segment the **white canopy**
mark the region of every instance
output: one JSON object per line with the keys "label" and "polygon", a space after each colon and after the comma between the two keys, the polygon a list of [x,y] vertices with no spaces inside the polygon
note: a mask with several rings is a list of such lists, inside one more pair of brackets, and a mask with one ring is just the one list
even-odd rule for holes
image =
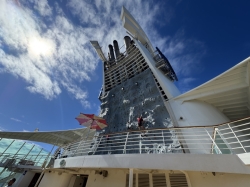
{"label": "white canopy", "polygon": [[87,128],[83,128],[79,129],[62,131],[39,132],[7,132],[1,131],[0,134],[0,138],[17,139],[22,140],[26,140],[40,142],[46,143],[58,146],[62,146],[67,144],[78,140],[82,138],[93,139],[94,133],[95,135],[96,130]]}
{"label": "white canopy", "polygon": [[182,100],[183,102],[188,101],[195,100],[199,100],[210,104],[214,106],[227,116],[229,119],[234,120],[250,116],[250,58],[248,58],[238,64],[220,75],[202,85],[197,87],[192,90],[174,98],[176,100]]}

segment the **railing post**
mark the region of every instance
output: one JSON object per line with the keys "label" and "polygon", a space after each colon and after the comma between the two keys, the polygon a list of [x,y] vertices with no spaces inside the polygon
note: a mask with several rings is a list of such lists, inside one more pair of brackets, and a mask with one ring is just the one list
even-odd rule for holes
{"label": "railing post", "polygon": [[[23,160],[27,159],[26,158],[33,149],[35,146],[35,144],[34,144],[27,154],[24,156]],[[28,160],[24,163],[26,164],[28,161]]]}
{"label": "railing post", "polygon": [[126,154],[126,147],[129,134],[129,132],[127,132],[127,134],[124,147],[123,154]]}
{"label": "railing post", "polygon": [[142,146],[141,142],[141,138],[140,137],[139,144],[139,152],[141,155],[141,144]]}
{"label": "railing post", "polygon": [[46,168],[46,164],[48,164],[48,159],[52,152],[55,146],[54,144],[51,150],[45,159],[45,160],[42,166],[44,166],[44,168]]}
{"label": "railing post", "polygon": [[[26,143],[25,141],[20,148],[18,150],[13,156],[13,157],[17,156],[17,158],[15,158],[17,161],[18,155],[18,153]],[[19,159],[21,159],[20,157]],[[20,161],[19,160],[19,162],[20,162]]]}
{"label": "railing post", "polygon": [[1,158],[0,163],[3,163],[6,159],[7,158],[10,156],[2,154],[0,156]]}
{"label": "railing post", "polygon": [[219,154],[222,154],[221,150],[219,148],[211,136],[208,131],[204,128],[210,138],[215,146],[218,148],[219,152]]}
{"label": "railing post", "polygon": [[11,145],[12,145],[15,140],[13,140],[2,153],[3,155],[7,150]]}
{"label": "railing post", "polygon": [[41,155],[43,156],[40,156],[40,157],[37,162],[38,164],[43,157],[44,159],[44,156],[46,157],[46,155]]}
{"label": "railing post", "polygon": [[[83,143],[83,149],[84,149],[84,147],[87,141],[90,131],[90,127],[88,127],[88,133],[86,137],[84,142]],[[82,139],[81,143],[80,141],[77,148],[73,155],[74,157],[75,155],[82,143],[83,139]],[[83,150],[83,151],[84,151],[84,150]]]}
{"label": "railing post", "polygon": [[92,155],[94,155],[99,146],[100,143],[103,137],[103,135],[99,140],[99,141],[96,146],[95,149],[96,150],[94,150]]}
{"label": "railing post", "polygon": [[36,162],[36,160],[42,151],[43,149],[42,147],[40,151],[34,160],[35,164]]}
{"label": "railing post", "polygon": [[244,151],[245,151],[245,154],[247,152],[242,144],[238,138],[229,124],[228,122],[228,125],[230,129],[239,143]]}
{"label": "railing post", "polygon": [[[217,139],[216,138],[216,136],[217,128],[214,128],[213,136],[213,140]],[[211,153],[213,154],[214,144],[213,142]]]}
{"label": "railing post", "polygon": [[77,147],[73,154],[72,153],[72,157],[74,157],[82,143],[83,140],[84,142],[84,138],[82,138],[80,142],[79,142]]}
{"label": "railing post", "polygon": [[162,129],[162,133],[163,143],[163,147],[166,151],[165,143],[164,134]]}

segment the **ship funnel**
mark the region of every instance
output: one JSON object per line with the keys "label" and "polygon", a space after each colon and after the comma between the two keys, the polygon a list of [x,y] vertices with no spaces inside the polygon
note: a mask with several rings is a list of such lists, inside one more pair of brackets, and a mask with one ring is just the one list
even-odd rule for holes
{"label": "ship funnel", "polygon": [[116,56],[116,60],[119,56],[120,54],[118,43],[115,39],[113,42],[113,43]]}
{"label": "ship funnel", "polygon": [[131,40],[129,36],[125,36],[124,39],[124,41],[126,46],[126,50],[128,50],[129,46],[130,48]]}
{"label": "ship funnel", "polygon": [[108,46],[109,48],[110,60],[113,61],[115,59],[114,56],[113,46],[111,44]]}

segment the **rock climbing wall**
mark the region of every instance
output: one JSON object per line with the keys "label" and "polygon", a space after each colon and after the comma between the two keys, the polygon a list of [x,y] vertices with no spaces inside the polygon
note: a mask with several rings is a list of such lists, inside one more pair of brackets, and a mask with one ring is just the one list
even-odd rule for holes
{"label": "rock climbing wall", "polygon": [[153,76],[149,68],[147,70],[137,75],[123,83],[117,86],[108,92],[105,96],[101,98],[101,116],[107,120],[108,126],[105,130],[107,134],[108,133],[118,132],[127,130],[128,125],[133,129],[137,129],[137,119],[140,114],[144,118],[143,126],[147,129],[168,127],[172,127],[172,123],[169,116],[160,94],[155,84]]}
{"label": "rock climbing wall", "polygon": [[158,128],[171,127],[172,125],[168,112],[164,104],[158,89],[155,84],[153,76],[149,69],[136,76],[132,78],[110,90],[101,100],[102,101],[101,108],[101,116],[107,120],[108,126],[105,130],[106,133],[110,133],[123,131],[127,130],[128,126],[132,129],[137,129],[137,119],[139,115],[142,115],[144,121],[143,126],[147,129]]}
{"label": "rock climbing wall", "polygon": [[[143,125],[146,129],[165,128],[169,127],[173,127],[173,125],[168,112],[163,102],[163,100],[157,88],[152,74],[149,68],[141,73],[135,76],[112,89],[104,95],[101,99],[101,111],[100,116],[106,119],[108,125],[102,133],[108,134],[118,132],[127,131],[129,126],[129,130],[134,130],[138,129],[137,120],[138,116],[142,114],[143,120]],[[162,140],[152,146],[143,146],[143,143],[148,144],[148,140],[144,139],[142,142],[143,153],[150,153],[154,150],[159,149],[158,152],[167,152],[172,147],[176,148],[180,147],[179,141],[178,141],[174,131],[170,130],[172,131],[168,131],[166,135],[168,140],[167,146],[161,144]]]}

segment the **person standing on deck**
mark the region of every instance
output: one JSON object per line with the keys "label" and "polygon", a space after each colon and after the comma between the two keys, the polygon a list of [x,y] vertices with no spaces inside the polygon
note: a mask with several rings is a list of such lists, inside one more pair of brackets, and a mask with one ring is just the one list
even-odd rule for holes
{"label": "person standing on deck", "polygon": [[137,119],[138,123],[138,126],[139,130],[143,130],[144,129],[142,123],[143,123],[143,119],[141,114]]}
{"label": "person standing on deck", "polygon": [[8,183],[6,186],[3,187],[9,187],[13,185],[13,183],[17,180],[14,178],[12,178]]}
{"label": "person standing on deck", "polygon": [[138,123],[138,125],[139,131],[140,129],[142,134],[140,135],[143,137],[147,135],[145,133],[147,132],[143,130],[145,130],[145,127],[143,125],[143,119],[141,114],[137,119]]}

